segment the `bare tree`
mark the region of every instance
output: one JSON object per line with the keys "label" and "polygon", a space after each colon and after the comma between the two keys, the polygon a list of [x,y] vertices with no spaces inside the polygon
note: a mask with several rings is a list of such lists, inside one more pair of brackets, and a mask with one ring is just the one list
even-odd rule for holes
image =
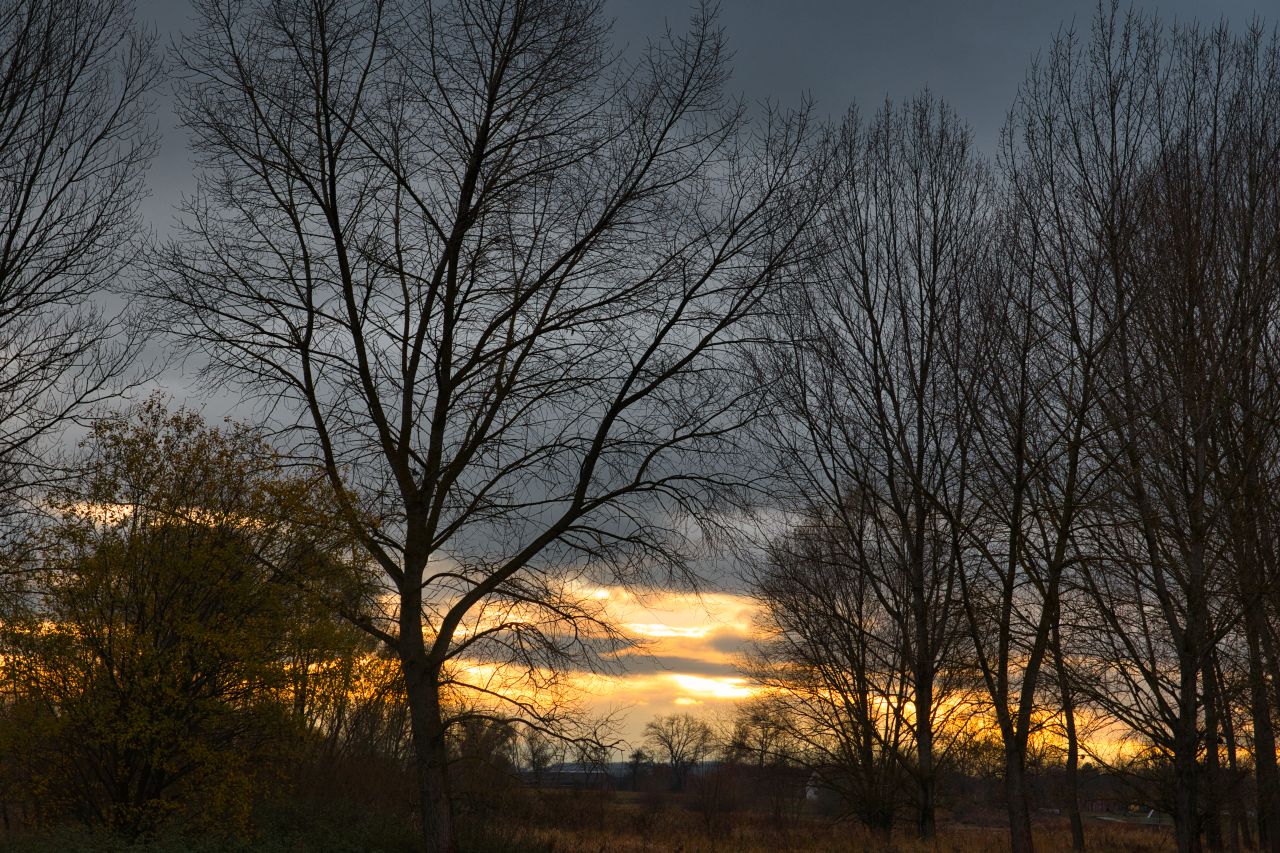
{"label": "bare tree", "polygon": [[0,485],[7,513],[14,511],[16,491],[51,472],[48,440],[119,390],[118,381],[138,352],[119,321],[97,307],[131,262],[138,228],[136,210],[146,166],[156,144],[148,118],[151,91],[157,79],[158,63],[151,41],[133,30],[130,5],[123,0],[14,0],[0,7],[0,350],[6,354],[0,368]]}
{"label": "bare tree", "polygon": [[727,762],[753,765],[758,770],[797,763],[804,748],[803,743],[794,737],[783,707],[771,697],[767,696],[738,704],[721,737],[724,758]]}
{"label": "bare tree", "polygon": [[919,836],[934,836],[936,788],[935,727],[946,687],[940,679],[959,637],[955,505],[962,499],[969,412],[955,386],[957,352],[967,346],[966,315],[989,220],[990,182],[973,150],[969,131],[947,106],[927,94],[901,105],[888,104],[866,125],[852,112],[843,127],[838,148],[835,197],[823,216],[822,233],[828,251],[821,274],[788,299],[757,371],[775,412],[759,439],[778,462],[784,510],[845,529],[834,538],[863,552],[825,570],[851,574],[848,584],[864,584],[865,603],[887,621],[881,641],[890,642],[895,663],[877,662],[878,672],[904,674],[906,697],[915,709],[914,730],[898,757],[916,782]]}
{"label": "bare tree", "polygon": [[672,774],[672,789],[678,791],[683,791],[687,782],[689,773],[711,755],[715,746],[714,732],[706,722],[689,714],[673,714],[656,718],[645,725],[643,734],[645,743],[656,757],[666,762]]}
{"label": "bare tree", "polygon": [[[1221,847],[1221,743],[1230,718],[1217,650],[1236,622],[1227,549],[1232,513],[1251,474],[1264,468],[1258,426],[1267,419],[1257,394],[1266,373],[1252,368],[1271,350],[1274,280],[1268,272],[1274,251],[1264,226],[1274,192],[1258,192],[1274,166],[1274,140],[1263,143],[1257,133],[1274,109],[1275,58],[1257,32],[1237,40],[1223,27],[1207,33],[1190,26],[1166,29],[1136,14],[1123,15],[1102,9],[1087,48],[1067,37],[1028,81],[1024,163],[1053,179],[1049,202],[1039,205],[1079,249],[1078,280],[1090,285],[1092,311],[1110,319],[1098,397],[1100,416],[1089,453],[1108,481],[1104,500],[1089,506],[1077,583],[1093,598],[1095,677],[1087,681],[1089,700],[1126,724],[1173,765],[1173,805],[1179,850]],[[1275,750],[1259,757],[1260,796],[1271,799]],[[1257,561],[1242,553],[1245,584],[1256,591]],[[1240,548],[1256,536],[1237,527]],[[1270,737],[1269,710],[1258,733]],[[1263,827],[1270,805],[1258,808]]]}
{"label": "bare tree", "polygon": [[[913,541],[953,546],[929,551],[959,591],[928,611],[944,612],[947,599],[963,614],[1003,747],[1004,778],[1014,850],[1032,849],[1027,777],[1032,736],[1047,714],[1060,712],[1068,744],[1067,776],[1073,780],[1080,751],[1075,712],[1080,701],[1119,720],[1173,767],[1172,805],[1181,850],[1223,846],[1221,811],[1236,808],[1226,780],[1237,761],[1231,640],[1246,623],[1262,836],[1278,822],[1272,707],[1265,681],[1275,674],[1273,488],[1275,307],[1277,49],[1257,27],[1240,39],[1226,31],[1161,25],[1103,5],[1086,42],[1067,32],[1030,74],[1010,115],[1000,157],[999,213],[963,218],[931,178],[964,173],[940,167],[946,147],[908,146],[842,168],[836,229],[826,235],[836,273],[803,290],[760,363],[779,412],[761,438],[787,465],[802,517],[845,524],[845,543],[871,543],[846,555],[853,596],[817,567],[807,587],[788,574],[790,608],[831,625],[868,625],[877,608],[908,614]],[[919,262],[953,246],[930,213],[940,209],[962,222],[981,222],[962,276]],[[806,663],[841,661],[833,627],[814,631]],[[874,639],[861,627],[842,674],[857,673]],[[886,545],[903,542],[898,583],[883,583]],[[916,655],[906,634],[878,656],[883,662]],[[1085,844],[1077,806],[1071,804],[1074,846]]]}
{"label": "bare tree", "polygon": [[[1077,46],[1069,35],[1055,44],[1047,62],[1032,69],[1011,112],[1000,155],[1000,216],[994,220],[969,330],[970,344],[957,364],[958,383],[970,406],[965,514],[952,520],[961,532],[961,599],[979,671],[1004,748],[1004,782],[1014,851],[1033,849],[1027,777],[1030,741],[1046,702],[1046,671],[1057,675],[1057,697],[1068,738],[1068,789],[1072,788],[1078,760],[1073,697],[1061,645],[1063,595],[1080,560],[1079,532],[1096,521],[1093,510],[1108,487],[1109,455],[1097,449],[1100,398],[1107,381],[1120,316],[1113,304],[1115,286],[1089,237],[1108,224],[1112,199],[1081,180],[1097,164],[1077,160],[1097,155],[1078,135],[1089,132],[1089,117],[1080,115],[1073,75]],[[1073,845],[1083,847],[1083,825],[1071,802]],[[1083,109],[1106,109],[1089,101]]]}
{"label": "bare tree", "polygon": [[[1224,494],[1229,563],[1235,567],[1234,591],[1241,616],[1241,647],[1247,650],[1248,701],[1257,789],[1258,838],[1265,850],[1280,851],[1280,772],[1277,768],[1273,717],[1276,700],[1267,689],[1268,678],[1280,684],[1280,662],[1274,640],[1276,595],[1280,572],[1275,526],[1280,517],[1275,503],[1280,474],[1280,339],[1275,320],[1276,285],[1280,277],[1280,169],[1280,154],[1274,143],[1280,128],[1280,44],[1256,25],[1236,42],[1232,76],[1235,92],[1242,102],[1233,109],[1230,145],[1233,151],[1224,189],[1224,226],[1237,288],[1251,295],[1252,311],[1238,324],[1236,345],[1240,360],[1232,378],[1231,400],[1216,442],[1221,459],[1217,491]],[[1226,738],[1231,751],[1234,738]]]}
{"label": "bare tree", "polygon": [[[480,693],[512,715],[536,713],[535,687],[614,642],[599,606],[580,594],[581,582],[684,583],[695,580],[689,557],[721,491],[744,486],[729,440],[751,403],[735,381],[733,353],[741,323],[761,312],[764,290],[788,277],[801,256],[804,226],[818,206],[808,121],[769,113],[753,130],[742,107],[724,98],[727,53],[712,15],[703,7],[686,35],[669,34],[626,65],[608,54],[608,30],[598,1],[280,0],[231,4],[200,2],[200,28],[182,47],[181,112],[206,166],[181,239],[167,253],[153,291],[165,325],[210,357],[209,375],[262,394],[283,426],[295,430],[298,452],[324,467],[350,527],[395,590],[388,619],[364,624],[400,658],[411,712],[426,843],[433,852],[454,849],[445,739],[451,698]],[[490,687],[476,679],[476,660],[522,674],[523,684]]]}
{"label": "bare tree", "polygon": [[522,765],[529,774],[534,785],[541,785],[546,771],[563,759],[565,744],[537,730],[532,729],[523,733],[520,747],[522,754]]}
{"label": "bare tree", "polygon": [[884,567],[870,564],[875,550],[864,530],[851,537],[844,524],[853,514],[844,512],[838,521],[814,520],[774,543],[766,561],[751,574],[752,590],[762,603],[761,637],[747,662],[746,672],[767,689],[787,735],[804,745],[802,759],[866,827],[888,838],[907,779],[903,771],[915,741],[910,713],[911,671],[904,654],[900,627],[874,591],[875,577],[883,577]]}

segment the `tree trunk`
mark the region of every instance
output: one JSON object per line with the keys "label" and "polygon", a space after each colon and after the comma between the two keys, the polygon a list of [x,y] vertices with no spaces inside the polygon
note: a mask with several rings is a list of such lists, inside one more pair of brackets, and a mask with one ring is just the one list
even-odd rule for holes
{"label": "tree trunk", "polygon": [[932,701],[932,679],[929,674],[920,672],[917,676],[916,695],[916,730],[918,761],[918,793],[917,834],[922,841],[932,841],[936,832],[936,773],[934,765],[932,721],[931,717]]}
{"label": "tree trunk", "polygon": [[919,805],[917,819],[917,836],[924,841],[929,841],[933,839],[936,833],[936,790],[937,784],[931,766],[927,772],[922,766],[918,787]]}
{"label": "tree trunk", "polygon": [[[1191,544],[1186,560],[1189,577],[1186,589],[1186,620],[1179,646],[1179,676],[1178,713],[1174,735],[1175,834],[1179,853],[1198,853],[1202,850],[1201,835],[1198,755],[1200,698],[1198,688],[1204,667],[1208,616],[1205,606],[1205,543],[1207,536],[1202,516],[1203,498],[1201,493],[1192,500],[1189,521]],[[1196,469],[1201,472],[1205,467],[1203,446],[1196,445]],[[1177,619],[1171,615],[1167,619],[1172,623]]]}
{"label": "tree trunk", "polygon": [[[1224,707],[1222,717],[1224,744],[1230,783],[1230,791],[1228,804],[1231,826],[1229,836],[1229,849],[1236,853],[1243,847],[1250,849],[1254,848],[1240,783],[1241,775],[1239,771],[1237,743],[1232,715],[1230,707]],[[1219,669],[1218,683],[1222,684],[1224,680]]]}
{"label": "tree trunk", "polygon": [[1006,802],[1010,824],[1010,853],[1033,853],[1034,845],[1032,834],[1025,769],[1022,751],[1015,747],[1006,749]]}
{"label": "tree trunk", "polygon": [[438,680],[426,665],[417,660],[405,660],[403,664],[405,676],[419,789],[423,838],[427,853],[456,853],[457,849],[448,781],[448,757],[445,725],[439,699]]}
{"label": "tree trunk", "polygon": [[1184,654],[1181,662],[1180,707],[1174,741],[1174,821],[1178,853],[1197,853],[1201,851],[1197,788],[1197,698],[1196,693],[1199,668],[1194,655]]}
{"label": "tree trunk", "polygon": [[[936,770],[934,764],[932,717],[934,702],[935,656],[936,652],[929,628],[932,615],[925,580],[924,520],[928,517],[923,494],[917,489],[915,509],[917,524],[911,545],[911,610],[914,633],[914,663],[913,667],[916,741],[918,770],[918,796],[917,833],[920,840],[932,841],[936,831]],[[918,459],[924,448],[917,447]]]}
{"label": "tree trunk", "polygon": [[1067,750],[1065,771],[1066,793],[1066,807],[1070,822],[1073,850],[1080,851],[1085,849],[1084,827],[1079,804],[1079,780],[1078,776],[1079,754],[1079,744],[1074,712],[1074,697],[1067,675],[1061,647],[1059,627],[1055,618],[1052,638],[1055,668],[1056,667],[1067,739]]}
{"label": "tree trunk", "polygon": [[1257,789],[1257,822],[1259,847],[1271,853],[1280,853],[1280,772],[1277,767],[1275,734],[1272,722],[1266,675],[1262,658],[1261,637],[1266,628],[1259,601],[1253,600],[1245,603],[1246,630],[1249,658],[1250,711],[1253,724],[1254,749]]}
{"label": "tree trunk", "polygon": [[1210,655],[1206,661],[1203,673],[1205,721],[1204,800],[1203,828],[1206,846],[1211,851],[1223,850],[1220,791],[1221,787],[1220,758],[1219,744],[1220,740],[1218,684],[1214,665],[1214,655]]}

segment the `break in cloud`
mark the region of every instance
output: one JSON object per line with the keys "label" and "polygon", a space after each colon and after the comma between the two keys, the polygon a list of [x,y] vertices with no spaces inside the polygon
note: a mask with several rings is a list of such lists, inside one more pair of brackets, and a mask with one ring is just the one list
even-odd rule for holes
{"label": "break in cloud", "polygon": [[756,606],[747,596],[726,592],[702,594],[650,592],[641,597],[615,586],[596,589],[594,596],[604,601],[608,614],[626,635],[645,641],[644,651],[625,651],[618,661],[626,666],[622,674],[584,678],[581,686],[589,695],[588,705],[594,713],[614,713],[622,718],[622,735],[631,741],[637,739],[644,724],[655,715],[686,711],[713,716],[730,709],[733,704],[753,695],[754,690],[735,665],[753,637]]}

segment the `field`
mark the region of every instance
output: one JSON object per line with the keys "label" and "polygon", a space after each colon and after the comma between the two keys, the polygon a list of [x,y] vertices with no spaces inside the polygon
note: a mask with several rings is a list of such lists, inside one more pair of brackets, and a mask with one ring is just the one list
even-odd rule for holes
{"label": "field", "polygon": [[[755,812],[716,815],[712,818],[680,801],[659,801],[637,794],[619,793],[602,802],[589,793],[551,792],[521,826],[499,827],[491,822],[484,838],[474,837],[469,847],[475,853],[647,853],[777,853],[783,851],[814,853],[1000,853],[1009,847],[999,813],[989,813],[970,823],[943,819],[934,843],[918,842],[906,822],[887,839],[855,824],[809,815],[779,819]],[[1122,853],[1143,853],[1175,849],[1170,827],[1090,818],[1086,822],[1087,848]],[[1037,851],[1065,853],[1071,849],[1069,829],[1064,818],[1046,815],[1037,820]]]}
{"label": "field", "polygon": [[[466,815],[460,822],[460,853],[827,853],[1003,853],[1009,847],[999,814],[992,811],[969,823],[944,818],[934,843],[915,841],[906,822],[889,838],[871,833],[857,825],[814,815],[770,816],[754,810],[715,815],[713,819],[678,798],[620,792],[603,795],[588,791],[523,792],[499,809]],[[0,851],[7,853],[51,853],[69,851],[116,853],[415,853],[421,848],[415,825],[405,814],[275,807],[250,836],[219,837],[217,832],[167,835],[133,844],[71,828],[34,835],[7,835],[0,829]],[[1120,823],[1092,818],[1086,822],[1087,849],[1112,853],[1152,853],[1174,849],[1170,827]],[[1036,843],[1038,853],[1067,853],[1070,849],[1069,831],[1063,818],[1048,815],[1038,818]]]}

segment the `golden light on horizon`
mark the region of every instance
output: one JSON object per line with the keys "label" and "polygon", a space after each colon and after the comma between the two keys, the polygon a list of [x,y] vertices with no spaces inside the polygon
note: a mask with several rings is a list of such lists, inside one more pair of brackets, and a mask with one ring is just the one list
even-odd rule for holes
{"label": "golden light on horizon", "polygon": [[[637,646],[621,650],[612,656],[617,671],[564,673],[555,682],[572,693],[576,693],[582,706],[591,714],[614,717],[624,738],[638,741],[645,723],[657,715],[681,711],[716,716],[760,691],[736,669],[739,654],[754,637],[755,603],[745,595],[723,592],[699,594],[658,590],[632,590],[620,587],[580,585],[574,592],[580,600],[598,605],[603,616]],[[513,691],[528,700],[530,684],[503,683],[503,673],[490,665],[459,661],[458,675],[468,682],[479,682],[486,689],[500,688],[504,694]]]}
{"label": "golden light on horizon", "polygon": [[[644,724],[656,715],[677,712],[721,718],[738,703],[763,695],[767,691],[738,672],[739,653],[758,636],[754,621],[759,606],[748,596],[726,592],[692,595],[687,593],[652,591],[642,597],[621,588],[599,587],[582,592],[599,603],[625,634],[644,642],[646,655],[634,657],[631,670],[611,675],[583,674],[572,681],[589,696],[587,705],[603,712],[621,712],[625,717],[621,732],[629,739],[637,741]],[[936,712],[938,726],[997,732],[984,696],[955,694],[944,698]],[[1095,759],[1114,760],[1135,749],[1115,727],[1080,711],[1077,716],[1084,754]],[[1037,726],[1039,740],[1059,746],[1061,723],[1054,714],[1045,712]],[[875,700],[882,705],[908,700],[880,696]],[[908,706],[907,719],[915,716]]]}
{"label": "golden light on horizon", "polygon": [[708,677],[685,674],[672,674],[670,678],[683,694],[675,700],[681,705],[680,699],[695,698],[727,699],[732,700],[749,698],[758,693],[759,689],[749,683],[745,677]]}
{"label": "golden light on horizon", "polygon": [[685,627],[671,626],[664,623],[628,623],[622,627],[630,634],[648,638],[677,638],[700,639],[706,637],[713,629],[707,626]]}

